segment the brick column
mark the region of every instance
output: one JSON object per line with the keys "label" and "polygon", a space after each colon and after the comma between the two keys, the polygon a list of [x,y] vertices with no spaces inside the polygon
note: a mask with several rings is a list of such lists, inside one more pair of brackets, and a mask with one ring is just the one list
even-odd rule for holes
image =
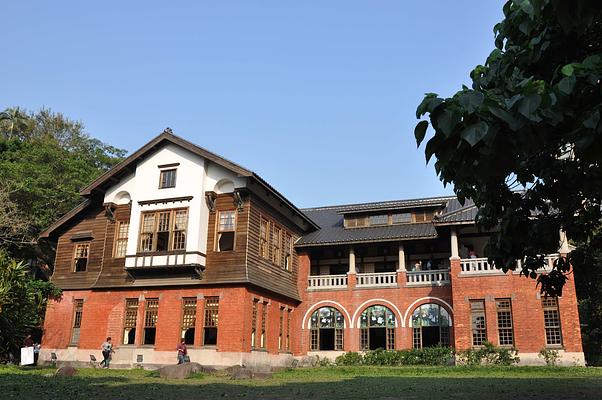
{"label": "brick column", "polygon": [[347,276],[348,274],[348,288],[351,289],[355,288],[356,284],[357,284],[356,269],[356,264],[355,253],[353,248],[352,246],[349,250],[349,270]]}

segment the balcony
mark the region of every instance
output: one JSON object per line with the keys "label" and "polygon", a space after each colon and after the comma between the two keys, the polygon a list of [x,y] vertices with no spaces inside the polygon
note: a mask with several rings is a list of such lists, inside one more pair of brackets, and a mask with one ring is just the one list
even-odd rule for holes
{"label": "balcony", "polygon": [[[496,268],[494,264],[489,262],[487,258],[471,258],[467,259],[461,259],[460,263],[461,267],[461,275],[506,275],[502,270]],[[559,256],[558,254],[552,254],[545,256],[545,266],[537,270],[537,273],[544,273],[551,270],[554,262]],[[522,260],[517,260],[517,268],[514,272],[515,274],[519,274],[522,268]]]}
{"label": "balcony", "polygon": [[384,273],[361,273],[357,274],[357,287],[397,287],[397,272],[386,272]]}
{"label": "balcony", "polygon": [[407,279],[407,286],[448,286],[450,283],[450,275],[448,269],[444,269],[440,270],[418,271],[409,271],[406,273]]}
{"label": "balcony", "polygon": [[346,274],[342,275],[329,275],[309,276],[308,281],[308,290],[334,289],[347,288],[348,284],[348,278]]}

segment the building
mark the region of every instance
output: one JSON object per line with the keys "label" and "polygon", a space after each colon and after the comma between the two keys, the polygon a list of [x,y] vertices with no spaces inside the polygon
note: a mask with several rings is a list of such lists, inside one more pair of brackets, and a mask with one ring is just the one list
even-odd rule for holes
{"label": "building", "polygon": [[[344,352],[379,348],[394,349],[445,345],[466,349],[489,341],[497,345],[516,347],[523,362],[538,362],[537,354],[543,347],[558,349],[564,362],[584,364],[574,282],[570,276],[562,298],[540,298],[533,281],[512,273],[502,274],[481,257],[487,235],[474,228],[475,208],[470,202],[462,206],[453,196],[328,207],[300,210],[257,174],[178,137],[167,130],[82,190],[83,202],[41,234],[44,240],[56,241],[56,261],[52,281],[65,291],[62,300],[48,305],[40,360],[50,360],[52,352],[61,361],[88,363],[91,354],[100,356],[100,344],[110,335],[117,347],[112,363],[120,366],[174,364],[176,346],[182,337],[189,344],[190,359],[209,365],[288,365],[293,357],[314,354],[333,357]],[[566,243],[558,251],[568,252]]]}

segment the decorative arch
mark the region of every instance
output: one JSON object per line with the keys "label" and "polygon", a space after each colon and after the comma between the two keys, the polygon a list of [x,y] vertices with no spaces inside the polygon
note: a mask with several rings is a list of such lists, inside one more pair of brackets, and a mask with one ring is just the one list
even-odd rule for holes
{"label": "decorative arch", "polygon": [[314,310],[310,318],[310,349],[313,351],[343,351],[344,337],[345,317],[338,309],[332,306],[323,306]]}
{"label": "decorative arch", "polygon": [[219,194],[224,193],[230,193],[234,191],[235,187],[233,182],[229,179],[224,178],[220,180],[215,184],[214,191],[215,192]]}
{"label": "decorative arch", "polygon": [[404,327],[407,326],[411,326],[411,321],[408,319],[411,318],[411,313],[419,306],[423,304],[430,303],[434,302],[445,307],[447,312],[449,313],[450,320],[449,321],[449,326],[452,327],[454,318],[453,307],[449,303],[444,300],[440,298],[436,297],[427,296],[418,299],[411,303],[406,310],[403,316]]}
{"label": "decorative arch", "polygon": [[395,316],[395,327],[399,327],[399,323],[401,322],[401,327],[405,327],[404,319],[402,319],[402,314],[396,305],[391,302],[384,299],[372,299],[366,301],[359,306],[357,308],[353,316],[351,326],[353,328],[360,328],[359,318],[359,314],[365,310],[368,306],[375,305],[383,305],[390,309],[394,312]]}
{"label": "decorative arch", "polygon": [[131,197],[128,191],[120,191],[114,196],[114,200],[113,202],[118,205],[122,205],[129,204],[131,200]]}
{"label": "decorative arch", "polygon": [[305,313],[302,320],[302,329],[310,329],[311,320],[309,318],[310,315],[318,309],[325,306],[329,306],[335,308],[340,312],[346,317],[344,321],[344,328],[347,328],[348,326],[347,322],[349,321],[349,326],[352,326],[351,321],[350,315],[346,308],[339,303],[335,301],[329,300],[322,300],[312,305]]}

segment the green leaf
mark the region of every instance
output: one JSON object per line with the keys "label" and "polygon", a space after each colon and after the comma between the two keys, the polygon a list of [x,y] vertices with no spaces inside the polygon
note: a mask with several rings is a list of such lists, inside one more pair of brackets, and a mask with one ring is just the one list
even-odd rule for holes
{"label": "green leaf", "polygon": [[533,114],[539,107],[541,103],[541,97],[536,94],[531,94],[521,100],[518,106],[518,112],[524,116],[529,119],[533,119]]}
{"label": "green leaf", "polygon": [[533,16],[534,14],[534,10],[533,6],[529,0],[524,0],[521,4],[521,8],[524,12],[530,16]]}
{"label": "green leaf", "polygon": [[442,103],[443,99],[437,97],[437,94],[433,93],[427,93],[422,101],[417,108],[416,112],[416,116],[419,120],[424,113],[432,113],[436,107]]}
{"label": "green leaf", "polygon": [[507,109],[511,109],[517,101],[521,99],[524,96],[521,94],[517,94],[515,95],[509,99],[507,99],[505,100],[506,106]]}
{"label": "green leaf", "polygon": [[484,98],[483,93],[475,91],[469,91],[461,93],[458,97],[458,102],[467,112],[471,114],[475,111],[482,105]]}
{"label": "green leaf", "polygon": [[460,115],[456,112],[448,107],[441,112],[438,111],[435,118],[436,128],[441,130],[441,131],[447,138],[453,130],[460,120]]}
{"label": "green leaf", "polygon": [[574,71],[574,67],[573,64],[568,64],[561,68],[561,73],[566,76],[570,76],[573,75]]}
{"label": "green leaf", "polygon": [[489,110],[493,115],[507,123],[512,130],[515,131],[519,130],[524,124],[524,120],[515,118],[514,116],[505,110],[497,107],[490,107]]}
{"label": "green leaf", "polygon": [[487,135],[488,129],[488,125],[483,121],[476,123],[471,125],[464,129],[461,134],[461,137],[473,147],[477,144]]}
{"label": "green leaf", "polygon": [[415,128],[414,131],[415,139],[416,137],[417,146],[421,146],[420,145],[424,139],[428,126],[428,122],[423,120],[418,123]]}
{"label": "green leaf", "polygon": [[566,95],[570,95],[573,90],[575,86],[576,80],[575,76],[571,74],[571,76],[563,78],[558,84],[558,88],[560,92]]}

